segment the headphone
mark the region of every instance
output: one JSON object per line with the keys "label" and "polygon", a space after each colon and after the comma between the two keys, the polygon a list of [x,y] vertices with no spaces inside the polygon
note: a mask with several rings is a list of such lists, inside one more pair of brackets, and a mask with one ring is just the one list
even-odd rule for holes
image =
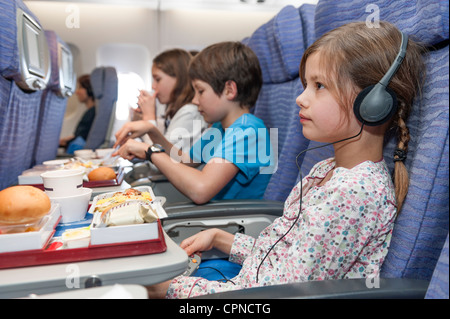
{"label": "headphone", "polygon": [[355,100],[353,109],[356,117],[361,122],[369,126],[375,126],[380,125],[388,121],[395,113],[397,109],[397,100],[395,92],[391,89],[387,87],[392,78],[395,74],[400,66],[406,54],[406,50],[408,42],[408,35],[402,32],[401,35],[402,36],[400,50],[391,66],[381,80],[377,84],[364,88],[358,95]]}

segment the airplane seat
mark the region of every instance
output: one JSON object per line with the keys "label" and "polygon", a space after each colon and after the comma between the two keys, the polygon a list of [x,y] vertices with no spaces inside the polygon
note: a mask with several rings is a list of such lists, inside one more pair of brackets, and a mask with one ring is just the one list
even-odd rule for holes
{"label": "airplane seat", "polygon": [[[0,6],[0,57],[0,99],[1,103],[0,114],[0,190],[18,183],[17,177],[25,170],[32,166],[34,145],[36,141],[37,125],[42,91],[45,87],[50,77],[50,62],[47,44],[45,40],[45,35],[39,21],[21,0],[1,1]],[[39,50],[40,54],[33,54],[35,50]]]}
{"label": "airplane seat", "polygon": [[447,234],[447,238],[436,266],[428,289],[425,298],[428,299],[449,299],[449,237]]}
{"label": "airplane seat", "polygon": [[286,6],[271,20],[256,30],[252,36],[243,40],[255,53],[260,61],[263,77],[263,85],[254,110],[255,115],[263,120],[268,129],[275,128],[277,135],[277,145],[273,144],[274,149],[278,144],[278,166],[271,179],[265,192],[264,199],[284,202],[295,184],[298,174],[295,158],[310,142],[303,136],[298,116],[299,108],[296,103],[296,98],[302,91],[302,86],[299,76],[299,64],[304,51],[314,40],[314,5],[306,4],[298,8],[291,6]]}
{"label": "airplane seat", "polygon": [[73,94],[76,84],[75,75],[73,71],[73,63],[70,49],[54,31],[45,31],[50,52],[51,62],[51,75],[48,86],[43,92],[40,109],[37,140],[34,152],[34,164],[42,164],[42,162],[56,158],[59,144],[59,139],[67,103],[67,98]]}
{"label": "airplane seat", "polygon": [[91,73],[91,83],[96,102],[96,114],[92,126],[85,143],[84,148],[88,149],[107,148],[112,146],[112,142],[108,140],[112,132],[115,116],[115,111],[118,94],[118,79],[116,69],[112,67],[96,67]]}
{"label": "airplane seat", "polygon": [[[374,298],[417,298],[432,297],[442,282],[444,289],[436,294],[448,297],[448,237],[449,219],[448,155],[449,97],[448,85],[449,77],[448,60],[449,6],[448,2],[426,0],[414,2],[377,2],[375,7],[373,2],[356,0],[338,1],[320,0],[316,8],[315,15],[315,28],[317,37],[341,25],[354,21],[365,21],[374,24],[377,17],[395,24],[402,30],[432,49],[425,58],[427,73],[422,94],[414,103],[413,109],[407,124],[410,130],[411,138],[406,164],[410,175],[410,188],[402,210],[396,221],[388,254],[380,272],[379,287],[368,286],[367,279],[337,280],[318,282],[287,284],[276,286],[255,288],[208,296],[216,298],[240,298],[245,294],[246,298]],[[396,142],[394,138],[389,138],[383,156],[393,170],[393,154]],[[322,149],[307,154],[303,161],[303,167],[322,158]],[[308,172],[309,167],[301,169]]]}

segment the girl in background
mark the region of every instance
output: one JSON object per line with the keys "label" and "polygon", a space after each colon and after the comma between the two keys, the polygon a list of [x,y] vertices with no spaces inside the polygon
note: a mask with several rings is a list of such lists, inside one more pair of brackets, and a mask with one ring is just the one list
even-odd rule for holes
{"label": "girl in background", "polygon": [[[180,149],[184,149],[188,150],[201,135],[203,130],[206,128],[206,124],[197,109],[197,106],[191,103],[194,96],[194,91],[191,84],[188,73],[189,64],[192,58],[191,54],[184,50],[180,49],[173,49],[163,52],[154,58],[152,68],[152,74],[153,80],[152,85],[153,93],[142,90],[138,98],[138,112],[142,112],[142,120],[129,122],[124,125],[115,135],[119,140],[126,136],[130,138],[139,137],[143,135],[148,134],[153,143],[160,144],[164,144],[164,139]],[[164,118],[165,122],[163,130],[159,130],[157,125],[156,110],[156,99],[162,104],[166,106]]]}

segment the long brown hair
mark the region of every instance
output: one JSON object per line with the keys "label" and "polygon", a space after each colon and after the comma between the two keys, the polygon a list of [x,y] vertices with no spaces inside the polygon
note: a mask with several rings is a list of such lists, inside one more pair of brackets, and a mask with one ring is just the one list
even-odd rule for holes
{"label": "long brown hair", "polygon": [[181,107],[191,102],[194,96],[194,92],[188,74],[188,68],[192,57],[189,52],[181,49],[173,49],[163,52],[154,58],[153,64],[169,76],[176,78],[176,83],[171,95],[170,102],[167,107],[165,116],[169,119],[173,118],[173,117]]}
{"label": "long brown hair", "polygon": [[[303,85],[305,85],[305,66],[307,58],[314,53],[320,51],[321,63],[326,65],[325,69],[328,73],[330,89],[343,109],[348,118],[351,114],[354,101],[358,93],[364,88],[377,83],[387,71],[394,60],[399,50],[401,41],[401,33],[395,26],[387,22],[381,21],[380,27],[374,28],[367,27],[364,22],[355,22],[344,25],[325,34],[309,47],[303,55],[300,66],[300,75]],[[389,123],[389,129],[394,129],[398,140],[397,149],[406,154],[410,137],[406,121],[410,113],[414,98],[421,89],[425,71],[422,55],[424,51],[424,47],[409,38],[406,55],[401,65],[388,86],[396,93],[398,104],[397,111]],[[408,191],[409,177],[403,160],[399,160],[398,155],[394,155],[395,165],[394,180],[398,211],[400,211]]]}

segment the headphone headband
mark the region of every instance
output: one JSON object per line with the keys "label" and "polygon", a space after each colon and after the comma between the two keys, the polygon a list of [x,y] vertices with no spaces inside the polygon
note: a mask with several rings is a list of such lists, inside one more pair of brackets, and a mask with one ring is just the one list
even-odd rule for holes
{"label": "headphone headband", "polygon": [[379,83],[385,87],[387,87],[392,78],[395,74],[402,63],[404,58],[406,54],[406,50],[408,42],[408,35],[400,31],[401,35],[401,44],[400,49],[394,61],[386,73],[383,77],[379,82]]}

